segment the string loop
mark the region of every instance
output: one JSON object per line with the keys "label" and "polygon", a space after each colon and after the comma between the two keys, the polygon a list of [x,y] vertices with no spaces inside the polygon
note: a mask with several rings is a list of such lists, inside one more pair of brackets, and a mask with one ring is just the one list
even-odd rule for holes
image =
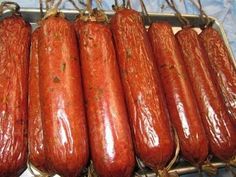
{"label": "string loop", "polygon": [[190,24],[189,20],[181,15],[181,14],[176,7],[176,6],[173,0],[166,0],[166,1],[169,6],[170,7],[174,10],[178,19],[181,23],[183,26],[190,26]]}
{"label": "string loop", "polygon": [[130,0],[127,0],[126,4],[126,8],[131,9],[132,8]]}
{"label": "string loop", "polygon": [[151,24],[151,20],[147,10],[144,2],[142,1],[144,0],[140,0],[140,4],[141,6],[142,12],[147,18],[149,25]]}
{"label": "string loop", "polygon": [[201,0],[196,0],[198,1],[198,5],[194,0],[190,0],[195,7],[200,11],[200,18],[201,20],[204,24],[205,25],[201,28],[206,28],[210,26],[213,26],[211,25],[215,22],[214,21],[210,19],[208,15],[207,15],[203,9],[202,5]]}

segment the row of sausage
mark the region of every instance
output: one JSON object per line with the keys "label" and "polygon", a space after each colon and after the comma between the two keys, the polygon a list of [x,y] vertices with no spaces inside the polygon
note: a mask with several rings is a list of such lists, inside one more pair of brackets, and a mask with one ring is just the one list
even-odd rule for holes
{"label": "row of sausage", "polygon": [[185,27],[176,34],[173,33],[171,25],[166,22],[153,22],[147,32],[142,21],[141,15],[133,9],[119,8],[109,23],[99,22],[81,16],[74,22],[70,22],[58,13],[51,15],[40,22],[40,26],[31,34],[31,27],[19,14],[15,14],[0,21],[0,177],[11,177],[19,175],[25,170],[27,161],[43,172],[69,177],[79,176],[91,157],[96,173],[101,177],[130,177],[133,173],[136,155],[143,163],[157,173],[161,174],[175,155],[176,147],[180,146],[182,156],[193,165],[199,168],[205,163],[209,154],[213,154],[224,162],[233,164],[236,152],[236,71],[226,46],[218,32],[211,27],[204,28],[199,36],[191,27]]}

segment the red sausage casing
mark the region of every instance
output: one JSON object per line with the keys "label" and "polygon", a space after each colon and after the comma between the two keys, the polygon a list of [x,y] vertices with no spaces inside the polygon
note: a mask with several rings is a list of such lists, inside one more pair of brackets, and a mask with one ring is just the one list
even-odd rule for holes
{"label": "red sausage casing", "polygon": [[29,55],[30,37],[31,29],[29,25],[25,22],[21,16],[14,15],[0,21],[0,176],[2,177],[19,175],[26,168],[27,154],[27,93],[28,63]]}
{"label": "red sausage casing", "polygon": [[174,35],[172,31],[172,27],[167,23],[162,22],[158,23],[153,23],[149,29],[148,33],[156,56],[156,61],[160,74],[164,89],[168,107],[171,116],[172,122],[177,132],[180,141],[180,145],[181,151],[185,159],[194,165],[200,165],[206,158],[208,154],[208,142],[197,106],[196,100],[193,93],[188,76],[187,75],[182,58],[182,54]]}
{"label": "red sausage casing", "polygon": [[134,166],[134,155],[132,141],[124,99],[118,68],[116,60],[116,56],[113,44],[111,31],[107,25],[95,22],[86,22],[82,25],[78,20],[75,25],[79,41],[83,82],[85,94],[89,132],[90,146],[93,164],[97,173],[101,177],[127,177],[131,176]]}
{"label": "red sausage casing", "polygon": [[225,106],[220,93],[214,83],[209,70],[210,69],[208,59],[206,54],[199,40],[197,32],[190,28],[185,28],[177,33],[176,36],[183,53],[185,65],[197,100],[198,105],[202,118],[205,129],[209,140],[212,153],[217,157],[224,161],[230,160],[235,154],[236,150],[236,130],[229,117]]}
{"label": "red sausage casing", "polygon": [[83,104],[83,100],[79,62],[78,50],[75,31],[72,24],[63,18],[51,16],[42,22],[39,40],[39,80],[40,100],[43,124],[43,128],[45,148],[45,153],[49,168],[54,172],[60,175],[73,177],[78,175],[86,164],[88,159],[88,144],[84,109]]}
{"label": "red sausage casing", "polygon": [[29,160],[31,164],[41,171],[45,172],[46,170],[46,162],[44,149],[43,132],[42,124],[41,111],[40,103],[39,88],[39,75],[38,54],[38,42],[39,38],[40,28],[38,28],[33,32],[32,36],[31,45],[30,57],[29,74],[29,84],[28,105],[28,138],[29,156]]}
{"label": "red sausage casing", "polygon": [[137,156],[149,167],[156,171],[164,168],[172,157],[175,146],[168,113],[162,90],[161,83],[157,70],[154,64],[154,57],[142,19],[139,13],[130,9],[123,9],[116,12],[111,21],[111,25],[115,41],[119,67],[124,88],[131,126],[133,133],[133,138]]}
{"label": "red sausage casing", "polygon": [[212,76],[215,78],[223,96],[223,98],[229,113],[231,115],[231,119],[234,124],[235,127],[236,125],[236,69],[231,58],[231,57],[225,44],[219,33],[214,29],[210,27],[205,29],[199,35],[207,53],[209,61],[211,65],[213,72]]}

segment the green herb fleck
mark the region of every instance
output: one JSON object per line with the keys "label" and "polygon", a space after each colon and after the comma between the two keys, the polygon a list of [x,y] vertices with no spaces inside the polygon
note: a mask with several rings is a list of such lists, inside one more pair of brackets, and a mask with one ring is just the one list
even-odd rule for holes
{"label": "green herb fleck", "polygon": [[61,67],[62,71],[65,72],[66,67],[66,63],[63,63]]}
{"label": "green herb fleck", "polygon": [[130,48],[127,48],[126,51],[126,58],[131,58],[132,54],[132,52]]}
{"label": "green herb fleck", "polygon": [[88,35],[88,39],[91,40],[94,38],[90,35],[89,37]]}
{"label": "green herb fleck", "polygon": [[99,88],[98,88],[97,92],[98,90],[98,94],[100,97],[103,93],[104,92],[103,89]]}
{"label": "green herb fleck", "polygon": [[95,99],[96,101],[100,100],[104,93],[104,90],[100,88],[97,88],[97,93],[96,91]]}
{"label": "green herb fleck", "polygon": [[60,38],[60,33],[55,33],[54,36],[55,40],[60,40],[61,36]]}
{"label": "green herb fleck", "polygon": [[54,90],[54,88],[49,88],[48,90],[49,92],[53,92]]}
{"label": "green herb fleck", "polygon": [[60,81],[60,80],[56,75],[53,80],[54,83],[59,83]]}

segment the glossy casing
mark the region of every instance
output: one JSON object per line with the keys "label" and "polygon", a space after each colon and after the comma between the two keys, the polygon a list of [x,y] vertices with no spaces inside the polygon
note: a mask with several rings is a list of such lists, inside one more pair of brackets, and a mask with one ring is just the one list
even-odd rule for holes
{"label": "glossy casing", "polygon": [[45,149],[46,160],[50,170],[51,171],[60,175],[73,177],[79,175],[81,171],[87,163],[89,153],[88,146],[88,140],[87,131],[84,108],[83,96],[80,71],[79,62],[79,56],[75,31],[72,24],[61,16],[51,16],[42,21],[41,28],[42,32],[40,33],[39,42],[39,80],[40,101],[42,114]]}
{"label": "glossy casing", "polygon": [[160,79],[154,61],[154,57],[142,19],[141,15],[137,12],[131,9],[122,9],[117,11],[111,20],[111,27],[115,41],[119,67],[124,88],[129,115],[131,128],[133,133],[133,139],[135,146],[137,155],[144,163],[155,171],[163,169],[165,167],[172,157],[175,149],[175,144],[169,118],[169,116]]}
{"label": "glossy casing", "polygon": [[196,99],[193,93],[191,85],[184,65],[183,58],[181,51],[173,33],[172,28],[170,24],[165,22],[161,22],[157,23],[153,23],[150,27],[148,32],[151,43],[154,50],[155,59],[161,78],[165,93],[167,104],[173,125],[175,128],[179,138],[180,146],[181,151],[185,159],[194,165],[198,166],[202,164],[206,158],[208,154],[208,142],[206,134],[204,129],[199,111],[197,106]]}

